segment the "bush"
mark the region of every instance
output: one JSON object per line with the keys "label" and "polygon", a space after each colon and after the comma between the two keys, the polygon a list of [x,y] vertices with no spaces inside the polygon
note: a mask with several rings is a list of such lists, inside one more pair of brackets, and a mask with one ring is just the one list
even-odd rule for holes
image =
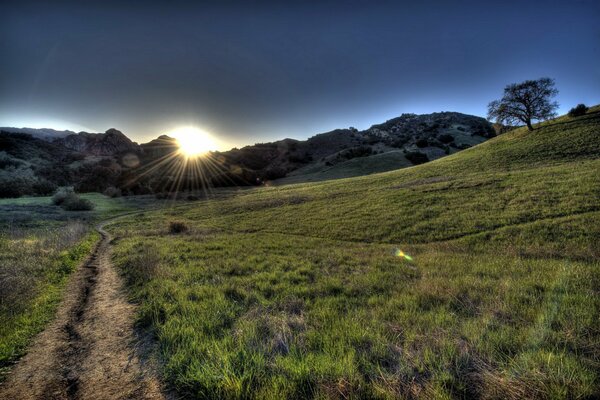
{"label": "bush", "polygon": [[424,163],[429,161],[428,156],[424,153],[416,151],[417,152],[406,152],[405,157],[414,165],[416,165]]}
{"label": "bush", "polygon": [[57,188],[57,185],[52,182],[47,180],[43,178],[39,178],[37,182],[33,184],[33,189],[36,194],[41,195],[49,195],[55,192]]}
{"label": "bush", "polygon": [[169,225],[169,232],[173,234],[187,232],[189,229],[186,223],[181,221],[171,221]]}
{"label": "bush", "polygon": [[420,148],[423,148],[428,146],[429,144],[427,139],[420,139],[416,141],[416,146]]}
{"label": "bush", "polygon": [[103,193],[104,195],[109,197],[112,198],[120,197],[122,194],[121,189],[117,188],[113,186],[109,186]]}
{"label": "bush", "polygon": [[450,143],[454,141],[454,137],[452,135],[448,134],[442,134],[444,135],[440,135],[438,138],[440,142],[446,144]]}
{"label": "bush", "polygon": [[52,198],[52,202],[54,205],[61,206],[64,210],[71,211],[87,211],[91,210],[95,207],[92,202],[86,199],[80,198],[74,191],[72,187],[64,187],[58,189]]}
{"label": "bush", "polygon": [[73,193],[66,197],[61,206],[64,210],[71,211],[88,211],[93,210],[94,206],[90,200],[79,197],[77,194]]}
{"label": "bush", "polygon": [[52,204],[60,206],[64,203],[68,196],[73,195],[74,191],[72,187],[62,187],[57,190],[53,196],[51,200],[52,200]]}
{"label": "bush", "polygon": [[351,159],[359,157],[364,157],[372,155],[373,151],[371,147],[366,145],[362,146],[355,147],[342,151],[336,156],[341,159]]}
{"label": "bush", "polygon": [[575,117],[585,115],[588,110],[588,107],[583,104],[578,104],[578,105],[570,110],[568,114],[571,117]]}

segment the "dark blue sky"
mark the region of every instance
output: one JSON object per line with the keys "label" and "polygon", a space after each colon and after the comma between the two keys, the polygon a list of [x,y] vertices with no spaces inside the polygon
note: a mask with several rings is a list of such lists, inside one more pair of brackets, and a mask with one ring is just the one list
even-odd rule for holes
{"label": "dark blue sky", "polygon": [[234,146],[289,137],[301,139],[335,128],[353,126],[361,129],[408,112],[457,111],[485,116],[487,103],[501,96],[503,87],[508,83],[548,76],[556,79],[562,113],[577,103],[600,104],[600,1],[423,1],[415,2],[272,2],[193,2],[52,2],[4,1],[0,7],[0,49],[2,57],[0,74],[0,126],[26,126],[95,131],[116,127],[137,141],[146,141],[181,125],[197,125]]}

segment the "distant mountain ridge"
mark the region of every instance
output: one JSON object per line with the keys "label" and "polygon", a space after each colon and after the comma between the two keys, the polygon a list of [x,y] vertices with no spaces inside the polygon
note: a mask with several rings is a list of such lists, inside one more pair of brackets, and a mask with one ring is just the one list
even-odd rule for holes
{"label": "distant mountain ridge", "polygon": [[[208,163],[202,172],[203,186],[254,185],[273,180],[283,183],[338,178],[391,170],[433,160],[482,142],[496,135],[492,126],[485,118],[454,112],[441,112],[421,115],[405,114],[362,131],[352,128],[335,130],[315,135],[306,140],[284,139],[276,142],[262,143],[222,152],[214,152],[207,156]],[[5,187],[0,193],[0,197],[50,193],[59,185],[73,185],[80,191],[102,191],[112,186],[132,194],[170,191],[175,187],[182,189],[193,189],[197,186],[197,172],[185,169],[185,163],[174,156],[177,152],[176,140],[164,135],[147,143],[137,144],[113,127],[104,133],[94,133],[22,128],[2,128],[0,136],[0,186]],[[176,164],[176,168],[157,168],[151,167],[164,159]]]}
{"label": "distant mountain ridge", "polygon": [[263,173],[264,179],[280,179],[292,174],[299,176],[309,169],[315,180],[314,171],[336,168],[352,159],[393,152],[400,153],[389,165],[381,165],[373,170],[364,172],[380,172],[436,159],[482,142],[496,135],[493,126],[485,118],[454,112],[441,112],[421,115],[413,114],[405,114],[362,131],[352,128],[335,130],[319,134],[302,141],[290,139],[233,149],[222,154],[238,165]]}
{"label": "distant mountain ridge", "polygon": [[68,130],[56,130],[48,128],[30,128],[0,127],[0,131],[28,134],[33,137],[48,141],[52,141],[56,139],[63,138],[67,136],[76,134],[76,132]]}

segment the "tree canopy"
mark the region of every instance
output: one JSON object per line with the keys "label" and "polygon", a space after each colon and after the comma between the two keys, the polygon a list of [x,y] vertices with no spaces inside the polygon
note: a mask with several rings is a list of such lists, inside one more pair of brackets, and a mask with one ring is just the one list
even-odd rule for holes
{"label": "tree canopy", "polygon": [[556,116],[555,112],[559,104],[551,99],[559,93],[553,79],[545,77],[537,80],[528,80],[521,83],[510,84],[505,87],[503,97],[499,100],[495,100],[489,103],[488,108],[488,119],[495,119],[497,123],[505,125],[513,125],[520,122],[526,124],[529,130],[533,130],[532,123],[533,120],[546,120]]}

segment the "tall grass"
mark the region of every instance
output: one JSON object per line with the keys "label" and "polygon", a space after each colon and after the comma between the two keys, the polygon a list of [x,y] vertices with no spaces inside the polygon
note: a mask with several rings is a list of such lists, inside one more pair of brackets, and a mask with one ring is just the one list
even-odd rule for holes
{"label": "tall grass", "polygon": [[15,227],[0,234],[0,369],[4,370],[23,353],[30,338],[42,329],[47,321],[51,318],[60,299],[60,291],[68,276],[88,253],[97,237],[96,233],[91,233],[87,225],[79,221],[70,221],[61,226],[49,228],[27,229]]}

